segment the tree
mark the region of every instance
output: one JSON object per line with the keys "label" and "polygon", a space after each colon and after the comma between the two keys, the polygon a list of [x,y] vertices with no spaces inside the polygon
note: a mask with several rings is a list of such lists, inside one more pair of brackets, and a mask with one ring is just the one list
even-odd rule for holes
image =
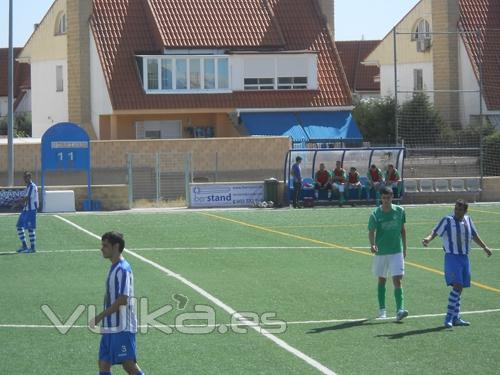
{"label": "tree", "polygon": [[500,131],[495,131],[494,133],[484,138],[484,155],[483,153],[484,161],[484,174],[487,175],[500,176]]}
{"label": "tree", "polygon": [[364,140],[368,141],[375,144],[380,144],[389,145],[395,143],[395,103],[393,98],[387,97],[379,98],[362,99],[355,107],[353,111],[353,116],[356,121],[363,136]]}
{"label": "tree", "polygon": [[[32,131],[32,126],[31,113],[27,112],[26,113],[16,114],[14,120],[14,137],[31,137]],[[0,135],[7,135],[8,129],[8,117],[0,117]]]}
{"label": "tree", "polygon": [[412,99],[402,104],[398,114],[398,122],[399,138],[404,140],[405,144],[413,146],[425,146],[441,144],[448,141],[453,135],[452,129],[444,122],[428,98],[424,93],[416,93]]}

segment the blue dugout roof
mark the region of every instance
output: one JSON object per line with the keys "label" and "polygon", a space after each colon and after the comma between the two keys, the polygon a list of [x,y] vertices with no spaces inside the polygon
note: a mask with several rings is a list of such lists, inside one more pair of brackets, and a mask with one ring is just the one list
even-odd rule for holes
{"label": "blue dugout roof", "polygon": [[326,112],[322,111],[316,112],[302,112],[298,114],[302,125],[310,140],[315,141],[341,140],[362,141],[362,136],[354,119],[351,112],[347,111]]}
{"label": "blue dugout roof", "polygon": [[242,121],[246,128],[249,135],[259,135],[290,136],[295,142],[312,141],[319,141],[323,142],[343,140],[362,141],[362,136],[350,111],[317,111],[315,112],[302,112],[298,113],[290,112],[241,112],[240,116]]}
{"label": "blue dugout roof", "polygon": [[290,112],[261,112],[255,113],[241,113],[241,118],[247,130],[249,135],[285,136],[289,136],[296,141],[301,141],[308,140],[308,137],[304,130],[300,125],[294,113]]}

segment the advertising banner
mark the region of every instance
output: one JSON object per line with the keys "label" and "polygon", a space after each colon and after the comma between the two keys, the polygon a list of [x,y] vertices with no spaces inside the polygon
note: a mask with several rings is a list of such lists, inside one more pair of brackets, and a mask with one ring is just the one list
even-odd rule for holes
{"label": "advertising banner", "polygon": [[190,184],[190,203],[189,207],[193,208],[210,207],[248,207],[253,206],[255,202],[261,202],[264,198],[264,184],[257,182],[255,183],[197,183]]}

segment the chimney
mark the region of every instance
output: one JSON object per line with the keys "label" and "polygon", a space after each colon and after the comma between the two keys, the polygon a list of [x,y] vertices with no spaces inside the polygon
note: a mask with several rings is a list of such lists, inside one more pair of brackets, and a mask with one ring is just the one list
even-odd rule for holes
{"label": "chimney", "polygon": [[335,36],[334,19],[334,0],[317,0],[323,16],[325,19],[331,35],[333,40],[335,40]]}
{"label": "chimney", "polygon": [[[459,62],[458,49],[458,35],[459,7],[457,0],[432,0],[432,32],[452,32],[452,34],[433,34],[432,39],[434,86],[434,90],[459,90],[459,70],[458,66]],[[446,122],[455,127],[460,126],[459,119],[459,96],[457,92],[438,92],[434,94],[434,104],[441,116]]]}
{"label": "chimney", "polygon": [[83,127],[88,133],[91,138],[96,138],[95,132],[91,122],[90,89],[90,19],[92,12],[92,0],[67,0],[67,37],[68,71],[68,103],[69,121],[76,123]]}

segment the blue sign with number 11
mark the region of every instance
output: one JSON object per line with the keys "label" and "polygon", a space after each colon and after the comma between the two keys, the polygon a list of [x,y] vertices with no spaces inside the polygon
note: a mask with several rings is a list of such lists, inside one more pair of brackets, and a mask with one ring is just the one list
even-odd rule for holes
{"label": "blue sign with number 11", "polygon": [[41,152],[42,168],[42,203],[44,200],[45,182],[45,171],[87,171],[88,195],[88,199],[91,200],[90,154],[90,140],[88,135],[84,129],[73,123],[58,123],[47,130],[42,137],[42,148]]}

